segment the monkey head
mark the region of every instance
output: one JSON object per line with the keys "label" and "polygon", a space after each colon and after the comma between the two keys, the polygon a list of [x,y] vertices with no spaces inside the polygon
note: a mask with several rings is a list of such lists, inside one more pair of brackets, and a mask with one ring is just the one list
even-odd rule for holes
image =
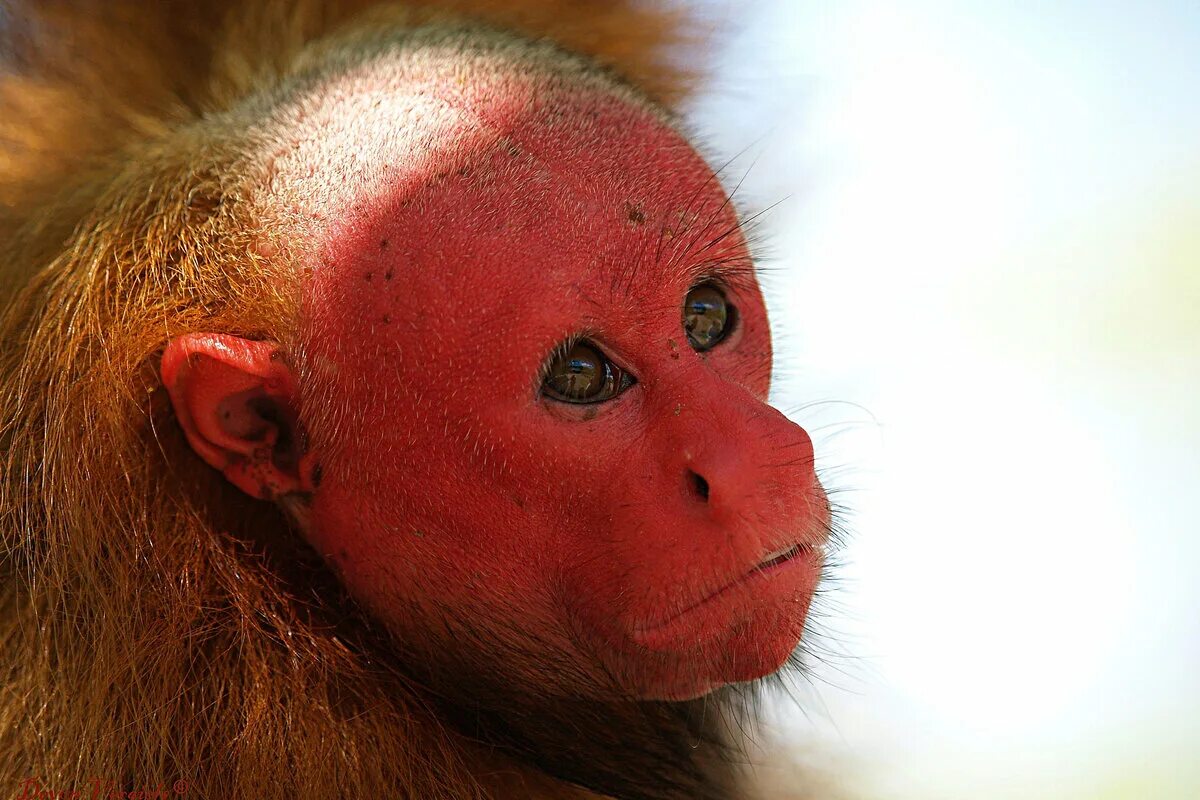
{"label": "monkey head", "polygon": [[294,342],[252,340],[223,331],[197,331],[173,338],[162,359],[162,376],[186,435],[196,452],[246,493],[280,502],[348,590],[418,660],[559,694],[681,700],[776,671],[796,647],[821,565],[829,515],[806,432],[765,403],[772,365],[768,320],[741,227],[720,182],[660,109],[593,69],[543,46],[480,45],[477,37],[467,59],[453,39],[380,51],[336,73],[316,73],[279,104],[251,148],[263,176],[250,198],[270,234],[258,244],[264,258],[288,260],[301,288]]}

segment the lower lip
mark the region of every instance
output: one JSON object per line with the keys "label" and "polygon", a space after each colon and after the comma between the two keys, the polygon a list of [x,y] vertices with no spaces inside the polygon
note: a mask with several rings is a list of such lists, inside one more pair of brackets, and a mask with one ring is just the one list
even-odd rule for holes
{"label": "lower lip", "polygon": [[692,643],[711,631],[723,629],[734,622],[739,607],[757,606],[776,598],[794,600],[803,595],[810,595],[815,588],[821,557],[820,551],[814,548],[799,546],[793,555],[785,554],[764,562],[742,578],[716,592],[695,605],[668,619],[648,626],[635,628],[632,637],[638,644],[653,649],[664,649],[685,639]]}

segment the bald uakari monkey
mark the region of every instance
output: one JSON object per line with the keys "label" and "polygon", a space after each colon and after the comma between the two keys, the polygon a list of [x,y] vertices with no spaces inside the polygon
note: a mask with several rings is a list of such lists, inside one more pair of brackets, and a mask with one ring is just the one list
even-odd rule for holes
{"label": "bald uakari monkey", "polygon": [[678,15],[630,1],[142,3],[49,2],[2,5],[3,73],[0,83],[0,536],[0,789],[9,797],[96,790],[204,798],[525,797],[723,798],[741,796],[720,721],[738,686],[778,671],[797,647],[820,571],[831,518],[806,432],[766,404],[772,355],[766,312],[740,222],[720,182],[665,110],[686,86],[671,57]]}

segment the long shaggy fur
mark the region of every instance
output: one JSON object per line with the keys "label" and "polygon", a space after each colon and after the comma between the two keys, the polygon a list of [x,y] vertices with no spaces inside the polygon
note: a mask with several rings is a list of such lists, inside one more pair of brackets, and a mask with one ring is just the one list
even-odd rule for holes
{"label": "long shaggy fur", "polygon": [[381,9],[368,2],[149,3],[45,0],[0,6],[0,447],[0,792],[13,797],[33,778],[46,789],[87,789],[95,778],[127,790],[184,784],[187,798],[584,797],[586,793],[528,772],[445,729],[419,692],[387,658],[382,639],[291,533],[278,511],[241,495],[192,455],[176,426],[157,376],[158,357],[168,338],[199,329],[290,342],[297,303],[297,275],[280,273],[262,253],[263,236],[243,201],[252,182],[243,134],[249,121],[221,116],[249,91],[283,78],[315,39],[364,19],[414,25],[457,12],[556,41],[599,59],[664,101],[677,97],[687,82],[667,65],[676,19],[634,3],[543,0],[416,2]]}

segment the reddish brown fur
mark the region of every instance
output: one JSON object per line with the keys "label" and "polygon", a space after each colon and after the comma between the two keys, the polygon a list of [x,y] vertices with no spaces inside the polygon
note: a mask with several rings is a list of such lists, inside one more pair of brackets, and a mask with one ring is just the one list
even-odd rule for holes
{"label": "reddish brown fur", "polygon": [[[224,109],[246,91],[285,72],[307,43],[344,24],[368,2],[172,3],[125,4],[93,2],[5,5],[0,27],[8,59],[0,83],[0,561],[0,794],[16,796],[24,779],[37,777],[50,789],[88,788],[89,778],[113,779],[132,788],[189,781],[186,797],[255,798],[585,796],[488,754],[442,727],[420,694],[389,666],[370,626],[343,612],[349,603],[293,542],[278,511],[245,498],[193,455],[174,425],[155,367],[167,338],[198,329],[289,342],[297,276],[278,273],[260,253],[262,239],[242,200],[253,176],[241,174],[236,129],[197,123],[202,113]],[[552,38],[608,63],[661,99],[678,97],[686,81],[664,61],[676,23],[673,15],[634,10],[634,3],[509,0],[501,10],[482,0],[367,9],[368,16],[417,23],[451,9]]]}

